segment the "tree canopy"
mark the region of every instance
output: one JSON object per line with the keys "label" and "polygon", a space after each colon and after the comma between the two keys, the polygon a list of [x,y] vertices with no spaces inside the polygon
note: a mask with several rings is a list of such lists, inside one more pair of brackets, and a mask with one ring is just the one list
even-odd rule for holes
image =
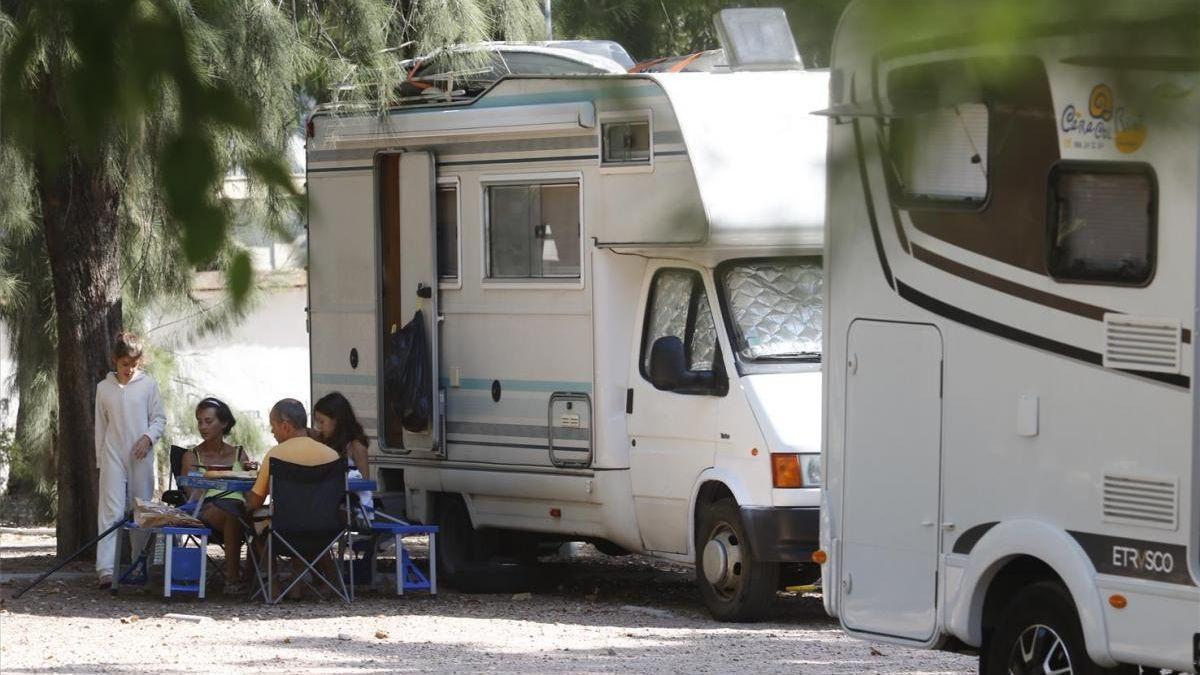
{"label": "tree canopy", "polygon": [[[413,51],[496,38],[528,39],[540,31],[541,14],[534,0],[295,0],[0,0],[0,201],[0,311],[17,358],[18,442],[54,448],[59,507],[59,549],[69,552],[95,530],[95,480],[91,428],[94,385],[108,368],[109,338],[122,326],[135,327],[144,309],[156,301],[200,305],[188,292],[197,265],[224,270],[231,299],[217,310],[196,312],[197,331],[225,325],[243,309],[253,281],[249,256],[230,235],[239,208],[252,208],[257,224],[280,232],[304,205],[284,158],[289,140],[299,130],[303,105],[338,97],[386,105],[403,73],[398,62]],[[223,178],[233,171],[245,172],[251,197],[240,207],[222,193]]]}

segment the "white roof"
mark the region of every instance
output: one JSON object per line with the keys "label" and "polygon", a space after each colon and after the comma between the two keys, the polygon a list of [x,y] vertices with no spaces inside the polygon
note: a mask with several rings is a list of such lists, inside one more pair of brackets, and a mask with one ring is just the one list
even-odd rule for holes
{"label": "white roof", "polygon": [[781,71],[765,72],[651,74],[670,98],[686,143],[710,228],[707,245],[790,245],[819,248],[823,240],[827,119],[808,114],[828,107],[828,71]]}

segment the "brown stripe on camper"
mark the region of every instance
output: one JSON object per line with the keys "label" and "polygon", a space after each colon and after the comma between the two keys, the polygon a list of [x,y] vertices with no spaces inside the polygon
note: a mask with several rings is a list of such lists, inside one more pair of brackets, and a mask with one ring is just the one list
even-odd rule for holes
{"label": "brown stripe on camper", "polygon": [[955,261],[928,250],[914,243],[911,248],[914,258],[952,274],[995,290],[1048,307],[1093,320],[1102,321],[1105,313],[1112,313],[1113,310],[1077,301],[1033,288],[1028,287]]}
{"label": "brown stripe on camper", "polygon": [[[945,257],[914,243],[910,246],[913,257],[920,261],[959,277],[1012,296],[1054,309],[1093,320],[1102,321],[1106,313],[1122,313],[1114,310],[1074,300],[1019,284],[1010,280],[991,274]],[[1192,339],[1192,331],[1187,328],[1181,328],[1181,341],[1185,344],[1190,344]]]}

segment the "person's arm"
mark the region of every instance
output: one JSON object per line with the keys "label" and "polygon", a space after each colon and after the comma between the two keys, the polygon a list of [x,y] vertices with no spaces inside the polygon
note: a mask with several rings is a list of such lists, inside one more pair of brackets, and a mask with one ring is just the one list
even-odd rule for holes
{"label": "person's arm", "polygon": [[158,388],[157,383],[151,379],[147,403],[148,419],[148,426],[136,443],[134,449],[134,455],[136,459],[143,459],[162,436],[165,431],[166,418]]}
{"label": "person's arm", "polygon": [[368,477],[368,447],[356,440],[351,442],[348,453],[364,479]]}
{"label": "person's arm", "polygon": [[106,411],[101,401],[102,382],[97,388],[95,399],[94,425],[95,433],[95,447],[96,467],[100,467],[101,459],[105,453],[104,446],[104,441],[107,431],[107,416]]}
{"label": "person's arm", "polygon": [[[195,466],[195,460],[194,462],[195,452],[193,451],[184,452],[181,464],[181,476],[185,476],[189,475]],[[189,488],[186,492],[189,501],[198,501],[202,496],[204,491],[199,488]]]}
{"label": "person's arm", "polygon": [[269,489],[269,467],[270,453],[263,458],[255,483],[246,495],[246,501],[247,511],[251,513],[256,509],[262,506],[266,499]]}

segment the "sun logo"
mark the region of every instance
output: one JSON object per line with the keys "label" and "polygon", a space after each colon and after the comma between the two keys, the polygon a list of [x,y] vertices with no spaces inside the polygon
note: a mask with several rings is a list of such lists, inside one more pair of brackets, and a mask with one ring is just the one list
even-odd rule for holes
{"label": "sun logo", "polygon": [[1089,98],[1089,111],[1092,117],[1102,119],[1108,121],[1112,120],[1114,107],[1113,100],[1113,94],[1111,88],[1104,84],[1098,84],[1093,89]]}

